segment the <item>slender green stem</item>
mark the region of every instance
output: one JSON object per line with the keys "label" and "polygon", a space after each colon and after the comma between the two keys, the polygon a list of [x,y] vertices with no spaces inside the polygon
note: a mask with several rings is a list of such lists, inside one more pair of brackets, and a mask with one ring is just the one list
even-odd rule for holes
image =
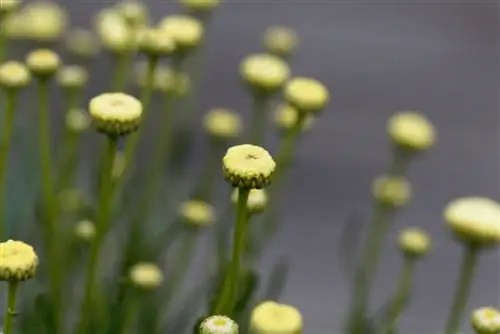
{"label": "slender green stem", "polygon": [[139,309],[139,302],[137,298],[136,291],[129,290],[125,299],[123,307],[124,308],[123,321],[119,325],[119,327],[116,333],[121,334],[129,334],[134,332],[134,327]]}
{"label": "slender green stem", "polygon": [[239,193],[237,205],[236,222],[233,239],[232,261],[227,275],[225,279],[223,288],[220,296],[215,308],[215,314],[223,314],[231,317],[237,297],[237,290],[242,256],[246,248],[246,243],[248,228],[248,223],[247,202],[250,190],[246,188],[239,188]]}
{"label": "slender green stem", "polygon": [[480,249],[476,246],[472,245],[468,245],[465,247],[460,273],[459,280],[457,284],[454,298],[444,333],[442,334],[456,334],[459,330],[460,322],[464,314],[476,270],[478,261],[478,256]]}
{"label": "slender green stem", "polygon": [[113,194],[112,179],[111,175],[113,163],[116,153],[118,139],[110,136],[108,139],[106,153],[104,156],[100,188],[99,202],[100,208],[96,223],[96,236],[91,246],[90,257],[87,264],[86,283],[84,293],[84,297],[81,310],[80,320],[75,333],[82,334],[87,332],[92,310],[93,301],[95,297],[94,293],[96,282],[96,275],[98,267],[100,251],[111,219]]}
{"label": "slender green stem", "polygon": [[4,62],[6,58],[7,54],[7,38],[5,34],[5,30],[3,26],[5,19],[7,16],[7,14],[0,14],[0,64]]}
{"label": "slender green stem", "polygon": [[17,92],[13,91],[6,91],[5,98],[5,112],[3,122],[3,127],[2,136],[0,144],[0,240],[6,239],[7,231],[6,202],[6,184],[7,176],[8,158],[10,150],[15,111],[17,102]]}
{"label": "slender green stem", "polygon": [[3,334],[14,334],[13,327],[14,319],[16,316],[16,303],[17,295],[19,284],[19,282],[7,282],[8,286],[7,307],[5,313],[3,330]]}
{"label": "slender green stem", "polygon": [[250,144],[257,145],[262,145],[265,141],[267,125],[268,116],[269,116],[267,112],[269,101],[268,97],[264,95],[260,94],[253,94],[253,111],[251,123],[250,128],[250,136],[249,140]]}
{"label": "slender green stem", "polygon": [[127,83],[127,79],[129,71],[133,58],[133,52],[122,53],[113,55],[114,57],[114,71],[112,85],[112,91],[117,92],[122,92],[125,90]]}
{"label": "slender green stem", "polygon": [[410,295],[412,282],[413,278],[413,273],[415,265],[415,259],[412,257],[405,257],[405,259],[402,270],[399,277],[396,292],[390,306],[389,315],[387,321],[386,326],[382,334],[395,334],[396,332],[399,318],[404,309]]}

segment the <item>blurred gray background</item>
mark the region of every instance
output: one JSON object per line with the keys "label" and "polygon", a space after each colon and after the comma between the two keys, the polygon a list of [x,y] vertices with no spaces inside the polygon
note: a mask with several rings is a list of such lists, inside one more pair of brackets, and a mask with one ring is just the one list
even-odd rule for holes
{"label": "blurred gray background", "polygon": [[[327,84],[332,93],[331,105],[300,145],[296,166],[292,172],[284,201],[286,223],[262,264],[267,270],[279,256],[285,255],[294,263],[283,301],[297,306],[304,313],[306,333],[339,333],[340,321],[348,303],[348,284],[339,269],[337,250],[342,223],[353,213],[370,218],[370,181],[387,167],[388,156],[385,121],[392,113],[406,108],[423,111],[436,125],[440,137],[436,148],[412,167],[411,179],[414,183],[414,202],[398,217],[397,228],[413,225],[424,227],[432,234],[435,246],[432,254],[421,263],[417,272],[415,299],[403,322],[402,334],[437,333],[442,329],[451,299],[460,258],[460,247],[452,241],[441,219],[442,208],[452,198],[465,195],[482,195],[499,198],[499,40],[499,4],[495,1],[470,0],[466,1],[346,1],[226,0],[215,15],[210,36],[200,113],[212,106],[225,106],[236,109],[248,118],[250,106],[248,97],[240,85],[238,73],[239,62],[247,54],[261,51],[261,34],[270,25],[281,24],[295,28],[300,38],[300,49],[293,61],[294,74],[314,77]],[[469,308],[500,304],[498,252],[484,256]],[[395,248],[396,230],[389,239],[375,294],[377,302],[383,302],[393,290],[401,259]],[[70,11],[74,25],[88,25],[92,14],[112,1],[60,0]],[[180,10],[171,0],[147,1],[156,19]],[[95,86],[90,94],[97,93],[103,87]],[[101,81],[107,84],[108,78],[103,75]]]}

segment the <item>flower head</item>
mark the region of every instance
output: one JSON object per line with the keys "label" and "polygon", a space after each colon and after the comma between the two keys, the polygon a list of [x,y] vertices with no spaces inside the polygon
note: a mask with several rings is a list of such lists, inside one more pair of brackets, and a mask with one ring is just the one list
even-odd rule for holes
{"label": "flower head", "polygon": [[173,39],[163,30],[155,28],[145,28],[139,33],[138,38],[138,46],[139,50],[149,56],[158,57],[167,56],[171,54],[175,49],[175,43]]}
{"label": "flower head", "polygon": [[199,12],[209,12],[211,11],[220,5],[221,1],[222,0],[180,0],[181,5],[183,5],[188,11],[196,13]]}
{"label": "flower head", "polygon": [[254,89],[264,92],[273,93],[280,89],[289,77],[290,73],[289,65],[280,58],[269,54],[255,54],[247,57],[241,62],[240,69],[241,75],[244,81]]}
{"label": "flower head", "polygon": [[66,66],[61,68],[57,74],[57,80],[59,84],[62,88],[72,89],[76,89],[82,87],[87,83],[88,78],[88,74],[86,69],[80,66],[74,65]]}
{"label": "flower head", "polygon": [[0,3],[0,17],[12,12],[17,9],[20,3],[20,0],[2,0]]}
{"label": "flower head", "polygon": [[228,317],[220,315],[214,315],[207,318],[201,323],[200,328],[200,334],[239,334],[237,323]]}
{"label": "flower head", "polygon": [[476,310],[472,312],[471,322],[472,326],[477,334],[498,334],[500,331],[500,311],[494,308],[490,307],[483,307]]}
{"label": "flower head", "polygon": [[2,31],[6,37],[12,40],[20,40],[27,39],[28,33],[28,24],[25,23],[28,19],[23,11],[16,11],[11,13],[3,18],[2,27]]}
{"label": "flower head", "polygon": [[161,21],[159,27],[174,40],[176,47],[179,52],[187,52],[199,45],[204,35],[204,29],[200,21],[192,17],[179,15],[173,15],[165,18]]}
{"label": "flower head", "polygon": [[231,110],[222,108],[217,108],[209,111],[205,116],[203,121],[205,130],[208,134],[216,138],[229,139],[237,137],[240,134],[242,126],[241,118]]}
{"label": "flower head", "polygon": [[297,77],[292,79],[286,84],[284,92],[286,101],[300,112],[313,113],[319,113],[325,108],[329,101],[329,93],[326,87],[320,82],[314,79],[301,77]]}
{"label": "flower head", "polygon": [[33,278],[35,275],[38,262],[38,257],[32,246],[20,241],[8,240],[8,241],[0,243],[0,281],[18,282],[27,280]]}
{"label": "flower head", "polygon": [[87,111],[80,109],[70,109],[66,114],[65,120],[66,122],[66,127],[71,131],[76,133],[80,133],[86,131],[90,124],[90,118]]}
{"label": "flower head", "polygon": [[30,83],[31,77],[30,73],[27,67],[23,63],[16,61],[8,61],[0,65],[0,87],[7,89],[18,89],[26,87]]}
{"label": "flower head", "polygon": [[215,220],[215,212],[213,207],[209,204],[205,202],[196,200],[188,201],[181,205],[180,211],[180,215],[184,220],[187,224],[200,227],[205,226],[212,224]]}
{"label": "flower head", "polygon": [[70,31],[65,37],[65,45],[68,51],[72,54],[79,57],[87,58],[91,58],[95,56],[99,51],[100,46],[97,37],[92,31],[86,29],[80,28],[76,28]]}
{"label": "flower head", "polygon": [[[299,113],[296,109],[287,104],[282,104],[276,109],[275,114],[275,123],[280,130],[285,131],[289,131],[297,125]],[[302,131],[305,131],[311,128],[314,122],[314,116],[310,114],[307,114],[302,122]]]}
{"label": "flower head", "polygon": [[[184,95],[188,91],[190,87],[190,83],[189,76],[184,73],[179,73],[174,71],[169,67],[159,63],[156,67],[154,81],[154,89],[170,94],[174,94],[180,96]],[[137,76],[137,82],[140,87],[144,87],[146,81],[147,69],[147,62],[138,62],[136,70]]]}
{"label": "flower head", "polygon": [[268,334],[301,333],[303,325],[302,316],[298,310],[294,307],[289,305],[281,304],[271,301],[267,301],[262,303],[255,308],[252,313],[250,322],[251,332],[255,334]]}
{"label": "flower head", "polygon": [[143,25],[147,23],[149,18],[149,14],[147,8],[142,1],[130,0],[125,0],[116,5],[116,10],[123,18],[128,25],[133,28],[136,28]]}
{"label": "flower head", "polygon": [[[256,214],[262,212],[265,208],[267,204],[268,200],[268,196],[266,190],[262,189],[251,189],[247,201],[247,209],[250,214]],[[238,200],[239,188],[235,188],[231,196],[231,200],[233,204],[237,204]]]}
{"label": "flower head", "polygon": [[405,255],[416,258],[425,255],[430,249],[431,245],[431,241],[429,235],[424,231],[418,228],[408,228],[401,233],[399,237],[399,246]]}
{"label": "flower head", "polygon": [[128,53],[136,47],[136,42],[133,30],[127,24],[124,18],[120,15],[118,11],[113,9],[108,8],[101,11],[97,16],[95,20],[96,31],[104,48],[113,53],[118,54]]}
{"label": "flower head", "polygon": [[30,52],[27,57],[26,62],[28,67],[33,74],[38,77],[44,78],[49,77],[55,74],[60,67],[61,61],[58,55],[54,51],[47,49],[41,49]]}
{"label": "flower head", "polygon": [[75,236],[80,240],[84,242],[88,242],[92,241],[95,236],[96,232],[96,229],[94,223],[88,220],[82,220],[77,223],[74,230]]}
{"label": "flower head", "polygon": [[26,16],[24,21],[26,37],[32,40],[39,41],[54,41],[59,39],[64,32],[68,24],[68,17],[65,11],[56,2],[43,0],[41,1],[35,1],[27,4],[22,11],[22,15]]}
{"label": "flower head", "polygon": [[140,101],[134,97],[123,93],[105,93],[93,98],[90,102],[89,107],[89,111],[93,121],[98,131],[105,133],[111,136],[118,136],[128,134],[136,130],[139,126],[142,114],[142,105]]}
{"label": "flower head", "polygon": [[130,280],[133,285],[138,288],[148,290],[156,288],[163,282],[163,273],[159,267],[152,263],[138,263],[131,268],[129,275]]}
{"label": "flower head", "polygon": [[387,127],[387,131],[392,142],[399,147],[411,151],[424,151],[430,148],[436,142],[436,134],[433,126],[425,116],[417,112],[411,111],[404,111],[394,115],[388,120]]}
{"label": "flower head", "polygon": [[409,183],[405,178],[399,177],[382,176],[375,179],[372,185],[372,193],[374,198],[378,201],[384,204],[395,207],[400,207],[406,205],[409,201],[411,197],[411,187]]}
{"label": "flower head", "polygon": [[295,32],[287,27],[279,26],[275,26],[267,29],[264,34],[264,45],[269,53],[280,57],[287,58],[295,49],[298,43],[298,38]]}
{"label": "flower head", "polygon": [[223,158],[223,169],[225,179],[234,187],[242,187],[252,189],[260,189],[266,187],[271,183],[272,177],[276,168],[276,164],[270,154],[263,148],[258,146],[247,144],[230,147]]}
{"label": "flower head", "polygon": [[492,199],[481,197],[466,197],[453,200],[445,207],[443,215],[448,226],[458,238],[466,242],[482,246],[492,246],[500,243],[500,204]]}

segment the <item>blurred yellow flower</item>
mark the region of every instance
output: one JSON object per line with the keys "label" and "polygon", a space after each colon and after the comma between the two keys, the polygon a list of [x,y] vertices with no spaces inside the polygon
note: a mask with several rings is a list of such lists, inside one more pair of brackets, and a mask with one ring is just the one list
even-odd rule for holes
{"label": "blurred yellow flower", "polygon": [[83,87],[87,82],[88,78],[88,74],[86,69],[80,66],[74,65],[67,66],[63,66],[57,74],[57,81],[59,85],[63,88],[73,89]]}
{"label": "blurred yellow flower", "polygon": [[210,110],[204,117],[203,123],[205,130],[208,134],[218,138],[229,139],[237,137],[240,134],[242,126],[241,118],[237,114],[232,111],[228,109],[222,108],[216,108]]}
{"label": "blurred yellow flower", "polygon": [[74,232],[76,237],[80,240],[84,242],[88,242],[92,241],[95,236],[96,232],[96,229],[94,223],[88,220],[84,220],[80,221],[76,224]]}
{"label": "blurred yellow flower", "polygon": [[221,1],[222,0],[179,0],[180,4],[184,6],[188,11],[197,12],[207,12],[212,10],[220,5]]}
{"label": "blurred yellow flower", "polygon": [[10,13],[17,9],[20,4],[20,0],[3,0],[1,1],[0,2],[0,17],[6,15],[4,14]]}
{"label": "blurred yellow flower", "polygon": [[159,286],[163,281],[163,274],[160,268],[156,265],[152,263],[138,263],[131,268],[129,276],[131,282],[135,287],[148,290],[153,289]]}
{"label": "blurred yellow flower", "polygon": [[394,115],[388,120],[387,127],[387,131],[393,143],[405,149],[413,151],[424,151],[433,146],[436,140],[436,134],[433,126],[425,116],[417,112],[411,111],[404,111]]}
{"label": "blurred yellow flower", "polygon": [[26,15],[24,20],[26,37],[33,40],[40,41],[54,41],[59,39],[63,34],[68,24],[68,18],[67,14],[62,7],[55,2],[43,0],[37,0],[39,1],[30,2],[26,4],[22,11],[22,15]]}
{"label": "blurred yellow flower", "polygon": [[256,306],[251,315],[250,326],[252,334],[278,334],[291,333],[289,334],[301,333],[303,329],[303,322],[301,313],[294,307],[289,305],[281,304],[271,301],[267,301]]}
{"label": "blurred yellow flower", "polygon": [[188,16],[172,15],[165,18],[159,23],[159,28],[172,37],[179,52],[186,52],[199,45],[204,35],[204,29],[201,23],[196,19]]}
{"label": "blurred yellow flower", "polygon": [[23,63],[16,61],[8,61],[0,65],[0,87],[8,89],[18,89],[26,87],[30,83],[31,77],[30,73],[27,67]]}
{"label": "blurred yellow flower", "polygon": [[411,198],[411,185],[405,178],[399,177],[382,176],[375,179],[372,185],[372,194],[375,199],[380,202],[384,204],[392,206],[397,207],[403,206],[407,204]]}
{"label": "blurred yellow flower", "polygon": [[79,133],[83,132],[87,130],[90,124],[90,118],[86,110],[78,109],[70,109],[66,114],[65,121],[66,119],[66,127],[70,130],[74,132]]}
{"label": "blurred yellow flower", "polygon": [[27,55],[26,62],[27,65],[30,70],[35,76],[44,77],[50,76],[56,73],[62,63],[58,55],[53,51],[49,49],[40,49],[31,52]]}
{"label": "blurred yellow flower", "polygon": [[269,53],[278,56],[286,58],[294,51],[297,46],[298,42],[298,38],[295,32],[291,29],[286,27],[280,26],[274,26],[267,29],[264,34],[264,45]]}
{"label": "blurred yellow flower", "polygon": [[95,19],[95,30],[104,48],[111,52],[118,54],[129,52],[136,47],[136,39],[133,31],[127,24],[123,17],[115,10],[107,8],[100,12]]}
{"label": "blurred yellow flower", "polygon": [[418,228],[410,228],[403,230],[399,237],[399,246],[405,255],[412,257],[420,257],[426,254],[430,250],[431,244],[431,240],[428,234],[424,231]]}
{"label": "blurred yellow flower", "polygon": [[274,92],[281,88],[287,79],[289,78],[290,72],[289,66],[281,58],[268,54],[255,54],[246,57],[241,63],[240,68],[241,75],[244,81],[248,83],[252,87],[258,90],[269,92]]}
{"label": "blurred yellow flower", "polygon": [[496,334],[500,333],[500,311],[492,307],[483,307],[473,311],[471,318],[471,322],[472,326],[477,334]]}
{"label": "blurred yellow flower", "polygon": [[215,220],[215,212],[213,207],[209,204],[205,202],[197,200],[191,200],[182,204],[180,208],[180,215],[184,220],[188,224],[199,227],[204,226],[211,225]]}
{"label": "blurred yellow flower", "polygon": [[284,91],[286,101],[292,106],[302,112],[313,113],[317,113],[323,110],[329,102],[329,93],[326,87],[320,82],[314,79],[301,77],[297,77],[291,79],[286,85]]}
{"label": "blurred yellow flower", "polygon": [[167,56],[173,53],[175,49],[175,42],[173,38],[167,33],[163,30],[155,28],[145,28],[138,33],[138,47],[140,51],[150,56],[156,57]]}
{"label": "blurred yellow flower", "polygon": [[[281,130],[286,131],[291,130],[296,124],[298,120],[298,111],[294,108],[287,104],[282,104],[277,107],[275,114],[275,118],[274,118],[276,126]],[[309,130],[312,126],[314,122],[315,118],[312,114],[307,114],[302,124],[302,131]]]}

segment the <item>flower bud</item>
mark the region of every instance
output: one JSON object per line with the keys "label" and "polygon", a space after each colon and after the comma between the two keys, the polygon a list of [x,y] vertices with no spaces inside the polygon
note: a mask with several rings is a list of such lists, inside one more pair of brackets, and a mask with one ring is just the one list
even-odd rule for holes
{"label": "flower bud", "polygon": [[186,202],[181,205],[180,211],[180,215],[184,221],[188,224],[193,226],[200,227],[210,225],[214,223],[215,219],[215,212],[212,206],[205,202],[196,200],[192,200]]}
{"label": "flower bud", "polygon": [[281,304],[271,301],[266,301],[257,306],[252,312],[250,323],[250,333],[255,334],[298,334],[302,333],[303,325],[302,316],[298,310],[294,307],[289,305]]}
{"label": "flower bud", "polygon": [[204,29],[201,23],[196,19],[188,16],[174,15],[165,18],[161,21],[159,27],[174,40],[177,50],[182,53],[186,53],[195,48],[199,45],[204,35]]}
{"label": "flower bud", "polygon": [[26,87],[30,83],[31,77],[30,73],[28,69],[24,64],[17,61],[8,61],[0,65],[0,87],[4,89],[11,90],[15,90],[20,89]]}
{"label": "flower bud", "polygon": [[77,133],[81,133],[87,130],[90,124],[90,118],[87,111],[80,109],[70,109],[66,114],[65,121],[66,119],[66,127],[71,131]]}
{"label": "flower bud", "polygon": [[[262,212],[265,208],[267,204],[268,200],[268,196],[266,190],[262,189],[252,189],[249,193],[247,201],[247,209],[250,214],[256,214]],[[239,188],[235,188],[231,196],[231,200],[235,206],[238,202]]]}
{"label": "flower bud", "polygon": [[443,215],[448,226],[457,237],[464,242],[473,244],[479,246],[492,246],[500,244],[500,204],[492,199],[481,197],[465,197],[453,200],[445,207]]}
{"label": "flower bud", "polygon": [[434,145],[436,138],[436,134],[433,126],[427,118],[423,115],[413,111],[406,111],[395,114],[389,119],[387,125],[387,131],[392,142],[398,147],[411,152],[419,152],[427,150]]}
{"label": "flower bud", "polygon": [[223,158],[223,170],[225,179],[234,187],[241,187],[251,189],[260,189],[269,185],[276,168],[276,164],[268,151],[261,147],[247,144],[230,147]]}
{"label": "flower bud", "polygon": [[22,11],[25,16],[24,22],[25,26],[26,37],[34,41],[47,42],[58,40],[64,32],[68,24],[68,17],[65,11],[56,2],[50,1],[42,0],[28,3]]}
{"label": "flower bud", "polygon": [[28,55],[26,61],[28,67],[34,76],[41,78],[47,78],[55,74],[59,68],[61,62],[59,57],[56,53],[51,50],[47,49],[41,49],[30,52]]}
{"label": "flower bud", "polygon": [[407,256],[414,258],[418,258],[426,254],[430,249],[431,245],[431,241],[429,235],[424,231],[420,229],[416,228],[408,228],[401,233],[399,237],[399,246],[403,253]]}
{"label": "flower bud", "polygon": [[239,334],[237,323],[228,317],[219,315],[214,315],[205,319],[201,324],[199,334]]}
{"label": "flower bud", "polygon": [[96,18],[95,23],[96,27],[96,31],[104,48],[115,54],[122,54],[130,52],[136,47],[136,42],[133,31],[127,24],[124,19],[116,10],[110,9],[105,9],[100,12]]}
{"label": "flower bud", "polygon": [[0,243],[0,281],[17,282],[25,281],[34,277],[38,263],[38,258],[32,246],[20,241],[8,240],[8,241]]}
{"label": "flower bud", "polygon": [[125,21],[130,27],[135,28],[145,25],[149,19],[149,14],[147,8],[142,1],[130,0],[125,0],[116,5],[116,9],[118,13],[122,16]]}
{"label": "flower bud", "polygon": [[143,106],[141,102],[134,97],[123,93],[105,93],[95,97],[90,101],[89,110],[92,120],[98,131],[106,134],[110,136],[117,136],[126,135],[138,129],[141,119]]}
{"label": "flower bud", "polygon": [[[298,119],[299,113],[296,109],[287,104],[282,104],[276,109],[275,116],[275,123],[279,130],[286,132],[289,131],[296,126]],[[308,113],[302,123],[302,131],[309,130],[312,126],[314,122],[314,118],[315,117]]]}
{"label": "flower bud", "polygon": [[166,33],[163,30],[154,28],[145,28],[139,33],[138,38],[138,46],[139,50],[149,56],[154,57],[159,57],[171,55],[175,48],[174,40]]}
{"label": "flower bud", "polygon": [[411,198],[411,187],[409,183],[405,178],[399,177],[382,176],[375,179],[372,185],[372,193],[374,198],[381,203],[388,205],[392,207],[399,207],[403,206],[407,204]]}
{"label": "flower bud", "polygon": [[86,58],[91,58],[97,55],[99,51],[100,46],[97,38],[92,31],[81,28],[77,28],[72,30],[66,35],[65,39],[65,43],[66,47],[71,54],[79,57]]}
{"label": "flower bud", "polygon": [[135,287],[140,289],[149,290],[157,288],[163,281],[163,273],[159,267],[152,263],[140,263],[133,266],[130,271],[129,275],[130,281]]}
{"label": "flower bud", "polygon": [[477,334],[496,334],[500,333],[500,311],[494,308],[490,307],[483,307],[476,310],[472,312],[471,323],[473,328]]}
{"label": "flower bud", "polygon": [[301,112],[316,114],[324,110],[329,101],[329,93],[326,87],[318,81],[314,79],[299,77],[297,77],[292,79],[286,84],[284,93],[286,102]]}
{"label": "flower bud", "polygon": [[236,114],[230,110],[222,108],[217,108],[209,111],[204,118],[204,127],[206,132],[210,135],[216,138],[226,139],[230,139],[235,138],[240,134],[242,125],[241,122],[241,118]]}
{"label": "flower bud", "polygon": [[94,238],[96,233],[96,229],[94,224],[90,221],[88,220],[84,220],[77,223],[74,231],[75,235],[80,241],[85,242],[91,242]]}
{"label": "flower bud", "polygon": [[83,87],[87,83],[88,79],[88,74],[85,68],[79,66],[73,65],[65,66],[61,68],[57,74],[57,81],[59,85],[63,88],[70,89],[77,89]]}
{"label": "flower bud", "polygon": [[269,53],[280,57],[285,58],[289,57],[293,52],[297,46],[298,42],[298,37],[294,31],[285,27],[277,26],[275,27],[271,27],[266,30],[264,34],[264,45]]}
{"label": "flower bud", "polygon": [[275,56],[267,54],[255,54],[247,57],[241,62],[240,69],[241,75],[244,81],[253,89],[260,92],[269,93],[273,93],[280,89],[288,79],[290,74],[289,66],[281,59]]}

